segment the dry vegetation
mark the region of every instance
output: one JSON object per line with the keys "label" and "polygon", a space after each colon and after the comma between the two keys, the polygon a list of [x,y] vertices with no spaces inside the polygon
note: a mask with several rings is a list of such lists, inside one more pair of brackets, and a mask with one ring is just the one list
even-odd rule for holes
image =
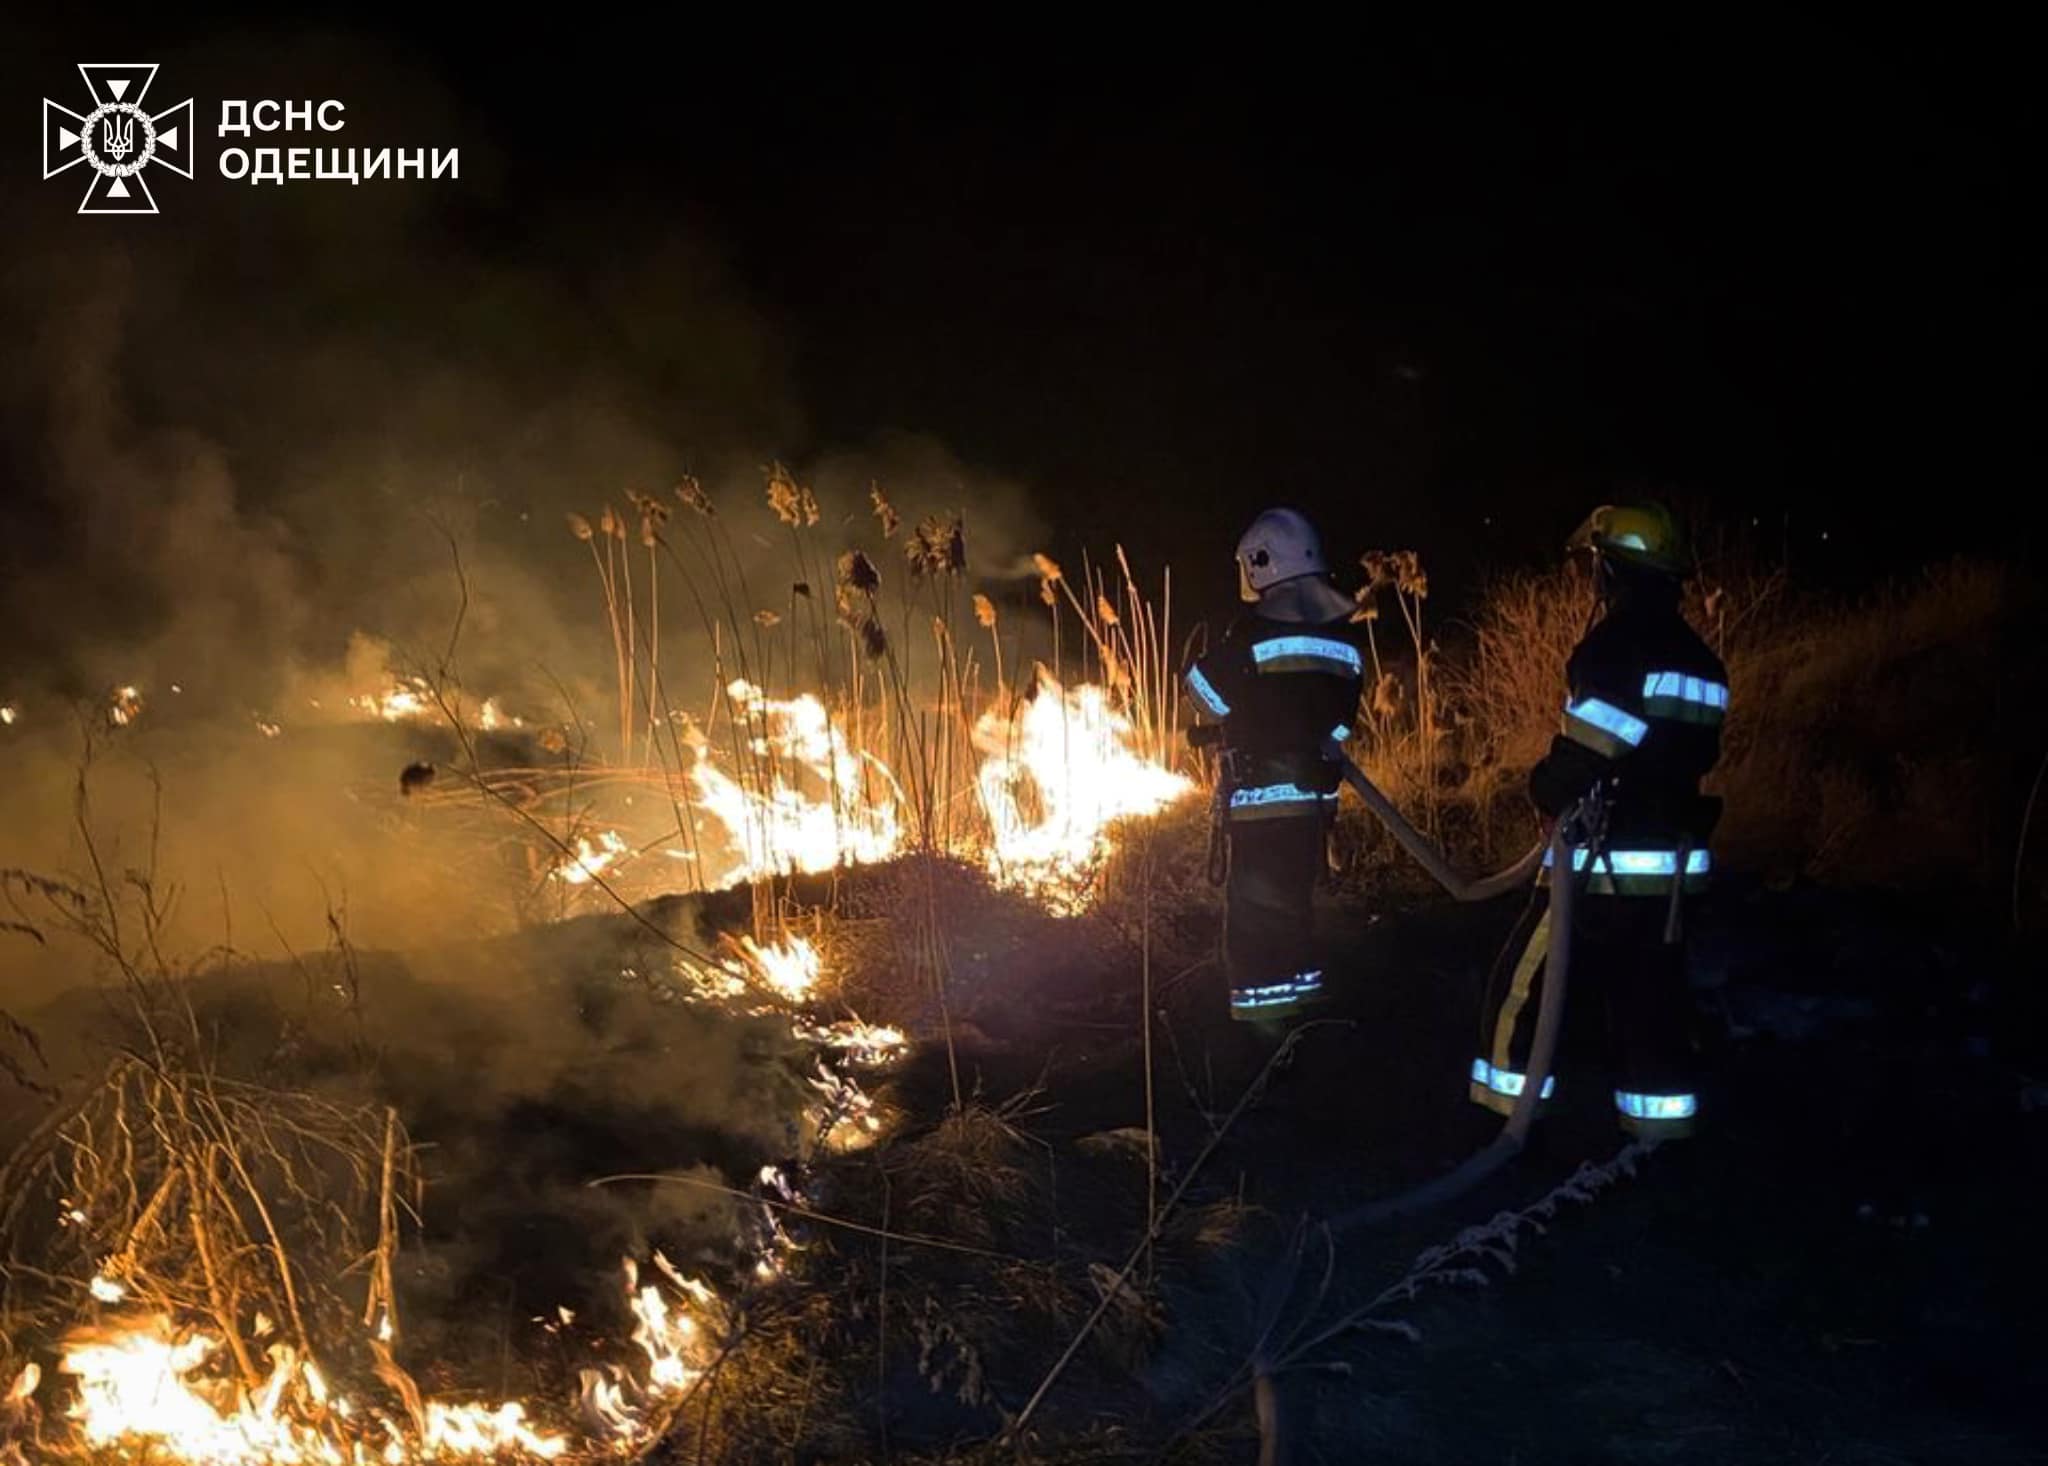
{"label": "dry vegetation", "polygon": [[[905,1391],[934,1402],[905,1461],[946,1431],[983,1443],[944,1460],[992,1459],[997,1426],[1045,1461],[1135,1458],[1160,1446],[1102,1426],[1074,1429],[1041,1402],[1081,1396],[1101,1419],[1169,1326],[1154,1269],[1244,1242],[1248,1209],[1191,1185],[1238,1112],[1172,1171],[1155,1136],[1151,1020],[1158,996],[1209,958],[1208,813],[1198,798],[1118,830],[1113,858],[1083,873],[1095,901],[1085,923],[1063,923],[1000,891],[961,852],[987,840],[993,815],[975,780],[991,741],[1048,679],[1005,634],[1004,615],[1043,614],[1055,655],[1109,688],[1146,758],[1189,766],[1178,737],[1169,600],[1146,597],[1123,556],[1074,578],[1039,556],[1039,608],[1004,608],[966,590],[967,537],[958,518],[905,527],[877,489],[876,531],[902,551],[887,576],[865,552],[823,549],[810,491],[776,468],[767,501],[791,542],[787,584],[746,586],[723,519],[698,485],[570,524],[591,549],[618,694],[600,736],[577,721],[554,769],[485,768],[464,735],[466,794],[484,793],[557,866],[587,839],[594,795],[609,781],[660,792],[702,882],[688,769],[714,747],[749,789],[784,781],[761,711],[732,685],[820,696],[867,769],[886,766],[907,820],[902,859],[802,882],[794,868],[753,884],[749,928],[764,943],[803,928],[877,1018],[945,1038],[947,1100],[861,1154],[819,1157],[813,1181],[830,1214],[791,1215],[796,1260],[726,1298],[717,1355],[662,1434],[674,1459],[764,1462],[885,1449]],[[184,996],[187,976],[158,949],[161,902],[147,873],[72,885],[7,871],[10,893],[44,919],[0,922],[0,936],[40,941],[51,922],[94,948],[126,993],[133,1043],[80,1095],[39,1094],[49,1116],[0,1173],[0,1380],[76,1317],[94,1279],[220,1335],[244,1389],[269,1373],[257,1361],[282,1341],[310,1361],[350,1347],[373,1357],[336,1360],[342,1373],[372,1374],[403,1400],[414,1387],[373,1333],[400,1305],[392,1263],[420,1194],[412,1147],[396,1114],[220,1072]],[[1918,887],[2003,879],[2022,811],[2002,804],[2033,751],[1984,743],[2002,700],[2040,705],[2039,657],[2010,655],[2028,592],[2005,570],[1958,562],[1854,605],[1799,597],[1778,574],[1727,573],[1690,586],[1687,611],[1730,666],[1734,706],[1718,786],[1728,803],[1724,860],[1771,873]],[[1567,657],[1591,613],[1590,587],[1567,569],[1500,578],[1444,646],[1426,618],[1430,584],[1417,555],[1364,557],[1371,671],[1352,749],[1378,783],[1469,864],[1494,864],[1530,834],[1521,781],[1552,738]],[[1146,1057],[1130,1105],[1146,1122],[1058,1156],[1031,1132],[1038,1095],[985,1103],[954,1053],[957,1010],[989,972],[1014,983],[1020,959],[1052,968],[1107,962],[1131,974]],[[1311,1368],[1320,1352],[1358,1329],[1407,1330],[1387,1312],[1427,1285],[1482,1282],[1486,1266],[1512,1267],[1516,1235],[1616,1179],[1603,1171],[1423,1255],[1409,1275],[1361,1307],[1328,1307],[1328,1273],[1167,1448],[1196,1461],[1243,1442],[1200,1429],[1275,1372]],[[715,655],[704,715],[685,719],[663,664],[663,600],[693,612]],[[1058,1194],[1065,1169],[1121,1187],[1107,1219],[1080,1220]],[[0,1011],[0,1077],[35,1086],[34,1033]],[[419,674],[458,735],[454,637],[444,662]],[[1354,825],[1352,878],[1385,878],[1389,851]],[[847,819],[875,790],[833,785],[825,794]],[[91,1224],[52,1232],[44,1222],[70,1210]]]}
{"label": "dry vegetation", "polygon": [[[76,1324],[98,1301],[185,1321],[201,1320],[220,1342],[228,1375],[247,1391],[303,1367],[378,1376],[414,1406],[419,1392],[383,1343],[400,1316],[395,1273],[401,1226],[417,1216],[422,1184],[410,1140],[395,1110],[278,1085],[270,1075],[227,1074],[189,996],[192,978],[236,959],[225,948],[181,965],[164,948],[165,917],[176,896],[149,867],[110,871],[100,859],[82,773],[77,792],[79,828],[93,876],[79,886],[16,870],[0,871],[0,888],[16,915],[11,934],[39,942],[68,937],[98,956],[122,1041],[99,1073],[70,1093],[38,1088],[44,1113],[0,1168],[0,1370],[13,1379],[39,1346],[63,1334],[72,1349],[96,1340]],[[345,980],[346,951],[332,976]]]}
{"label": "dry vegetation", "polygon": [[[2013,871],[2027,775],[2041,755],[1998,710],[2039,708],[2044,694],[2039,658],[2023,652],[2024,630],[2039,613],[2031,589],[2007,566],[1952,561],[1854,602],[1797,594],[1781,574],[1751,571],[1699,578],[1688,587],[1687,614],[1730,668],[1732,706],[1721,765],[1710,786],[1727,804],[1717,843],[1724,864],[1781,882],[1802,878],[1899,889],[2004,891]],[[1491,861],[1525,842],[1530,829],[1522,780],[1549,745],[1563,693],[1563,666],[1592,613],[1590,585],[1568,567],[1495,580],[1450,650],[1414,634],[1396,670],[1381,669],[1358,749],[1369,773],[1424,826],[1436,830],[1473,862]],[[1394,580],[1380,589],[1406,610],[1415,592]],[[1379,850],[1369,830],[1360,844]]]}

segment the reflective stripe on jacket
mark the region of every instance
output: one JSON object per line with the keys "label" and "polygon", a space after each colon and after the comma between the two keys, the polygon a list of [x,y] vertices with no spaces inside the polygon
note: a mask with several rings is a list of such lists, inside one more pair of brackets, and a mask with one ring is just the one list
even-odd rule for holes
{"label": "reflective stripe on jacket", "polygon": [[1255,608],[1236,619],[1215,648],[1187,669],[1184,681],[1197,716],[1221,723],[1226,775],[1224,813],[1232,821],[1327,815],[1335,806],[1340,779],[1337,765],[1323,755],[1323,743],[1337,733],[1347,736],[1362,693],[1364,660],[1358,628],[1348,620],[1317,623],[1286,621],[1263,615]]}
{"label": "reflective stripe on jacket", "polygon": [[[1556,817],[1598,785],[1608,803],[1607,846],[1611,853],[1645,861],[1675,861],[1681,849],[1703,856],[1719,812],[1718,802],[1702,796],[1698,784],[1719,759],[1721,729],[1729,707],[1726,669],[1680,613],[1676,585],[1638,577],[1620,582],[1600,619],[1570,656],[1560,730],[1530,778],[1531,795],[1543,813]],[[1670,886],[1676,870],[1604,871],[1594,869],[1588,889],[1628,892]],[[1688,860],[1687,887],[1705,875]]]}

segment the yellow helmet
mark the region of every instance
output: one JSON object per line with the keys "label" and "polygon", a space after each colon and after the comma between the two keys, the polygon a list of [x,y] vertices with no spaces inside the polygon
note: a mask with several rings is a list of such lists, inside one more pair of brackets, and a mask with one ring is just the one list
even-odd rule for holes
{"label": "yellow helmet", "polygon": [[1595,509],[1574,533],[1567,545],[1569,551],[1590,550],[1674,575],[1682,574],[1682,547],[1676,523],[1668,511],[1654,504],[1621,506],[1607,505]]}

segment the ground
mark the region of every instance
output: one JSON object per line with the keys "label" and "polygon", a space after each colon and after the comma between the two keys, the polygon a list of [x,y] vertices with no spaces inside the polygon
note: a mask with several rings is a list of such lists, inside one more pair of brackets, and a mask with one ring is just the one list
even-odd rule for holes
{"label": "ground", "polygon": [[[1396,1312],[1421,1329],[1420,1343],[1388,1333],[1361,1334],[1321,1352],[1346,1372],[1300,1374],[1282,1386],[1295,1460],[1410,1462],[1902,1462],[2048,1460],[2037,1401],[2048,1384],[2048,1355],[2033,1343],[2048,1295],[2038,1231],[2048,1125],[2027,1107],[2016,1012],[2002,1004],[1997,946],[1877,899],[1740,890],[1699,915],[1708,1125],[1694,1142],[1664,1147],[1590,1206],[1567,1205],[1490,1286],[1431,1291]],[[1481,976],[1513,910],[1418,907],[1374,913],[1356,902],[1331,914],[1343,985],[1263,1100],[1224,1136],[1191,1197],[1239,1197],[1258,1210],[1224,1263],[1161,1262],[1166,1321],[1145,1374],[1156,1424],[1192,1414],[1249,1354],[1259,1307],[1291,1229],[1434,1174],[1487,1140],[1499,1122],[1462,1099]],[[1031,1133],[1063,1152],[1091,1133],[1142,1122],[1134,995],[1129,984],[1086,1001],[1036,1003],[1039,1020],[972,1048],[961,1062],[991,1096],[1034,1085],[1046,1098]],[[1606,1159],[1623,1143],[1601,1098],[1543,1122],[1531,1153],[1479,1193],[1440,1213],[1338,1238],[1333,1300],[1374,1292],[1459,1227],[1535,1199],[1587,1158]],[[1158,1030],[1160,1126],[1169,1167],[1188,1165],[1261,1056],[1227,1022],[1214,970],[1192,974],[1167,996]],[[1248,1396],[1230,1414],[1249,1428]],[[1304,1282],[1286,1316],[1309,1303]],[[996,1394],[1034,1381],[997,1380]]]}
{"label": "ground", "polygon": [[[613,1172],[684,1172],[741,1187],[786,1155],[809,1060],[778,1023],[666,1000],[645,982],[660,948],[642,924],[604,914],[484,944],[360,961],[362,1030],[298,1019],[304,973],[248,969],[201,993],[224,1063],[283,1083],[349,1085],[354,1045],[375,1051],[374,1082],[407,1115],[433,1181],[406,1275],[412,1350],[429,1387],[563,1397],[560,1378],[617,1329],[616,1259],[658,1245],[743,1294],[755,1352],[738,1354],[710,1449],[685,1421],[672,1459],[912,1462],[1015,1459],[995,1446],[1104,1298],[1102,1316],[1024,1426],[1027,1460],[1249,1461],[1258,1449],[1251,1393],[1229,1391],[1261,1337],[1314,1332],[1406,1276],[1425,1253],[1623,1150],[1598,1081],[1577,1067],[1528,1154],[1459,1203],[1393,1224],[1320,1229],[1357,1206],[1438,1174],[1492,1138],[1499,1121],[1463,1098],[1482,980],[1516,905],[1452,908],[1379,874],[1328,904],[1333,997],[1245,1106],[1272,1046],[1228,1019],[1211,949],[1214,901],[1171,860],[1151,922],[1155,1096],[1164,1222],[1157,1252],[1116,1282],[1146,1224],[1143,911],[1123,895],[1072,921],[990,890],[977,872],[904,863],[798,893],[839,903],[820,936],[862,1017],[910,1026],[919,1047],[878,1089],[894,1127],[873,1149],[819,1159],[803,1183],[822,1220],[789,1219],[800,1248],[786,1282],[746,1285],[730,1199],[663,1185],[588,1188]],[[2038,1235],[2048,1138],[2039,992],[1992,934],[1879,896],[1748,888],[1736,879],[1694,912],[1707,1122],[1698,1139],[1637,1155],[1597,1193],[1516,1230],[1512,1256],[1454,1258],[1465,1273],[1372,1315],[1406,1331],[1346,1331],[1298,1359],[1269,1401],[1291,1462],[1997,1463],[2048,1460],[2048,1353],[2033,1344],[2048,1297]],[[914,900],[943,915],[953,1039],[910,955]],[[745,919],[742,901],[643,908],[673,929]],[[562,1301],[579,1301],[590,1338],[535,1329]],[[948,1121],[956,1066],[968,1114]]]}

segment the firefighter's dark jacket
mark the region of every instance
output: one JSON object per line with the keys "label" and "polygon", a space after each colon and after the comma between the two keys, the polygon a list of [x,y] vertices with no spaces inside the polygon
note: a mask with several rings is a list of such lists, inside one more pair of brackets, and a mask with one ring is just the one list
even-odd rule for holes
{"label": "firefighter's dark jacket", "polygon": [[1719,816],[1719,801],[1701,795],[1698,784],[1719,758],[1721,727],[1728,705],[1726,668],[1681,616],[1677,582],[1648,572],[1613,570],[1603,613],[1572,654],[1567,667],[1568,695],[1562,730],[1529,778],[1532,798],[1546,816],[1557,817],[1599,784],[1609,799],[1608,843],[1649,848],[1704,847]]}
{"label": "firefighter's dark jacket", "polygon": [[1346,739],[1358,708],[1363,677],[1360,629],[1346,617],[1317,623],[1275,619],[1251,607],[1234,619],[1217,646],[1191,666],[1185,679],[1196,710],[1210,720],[1221,720],[1227,782],[1232,791],[1284,790],[1288,785],[1329,802],[1340,784],[1339,767],[1322,753],[1326,739]]}

